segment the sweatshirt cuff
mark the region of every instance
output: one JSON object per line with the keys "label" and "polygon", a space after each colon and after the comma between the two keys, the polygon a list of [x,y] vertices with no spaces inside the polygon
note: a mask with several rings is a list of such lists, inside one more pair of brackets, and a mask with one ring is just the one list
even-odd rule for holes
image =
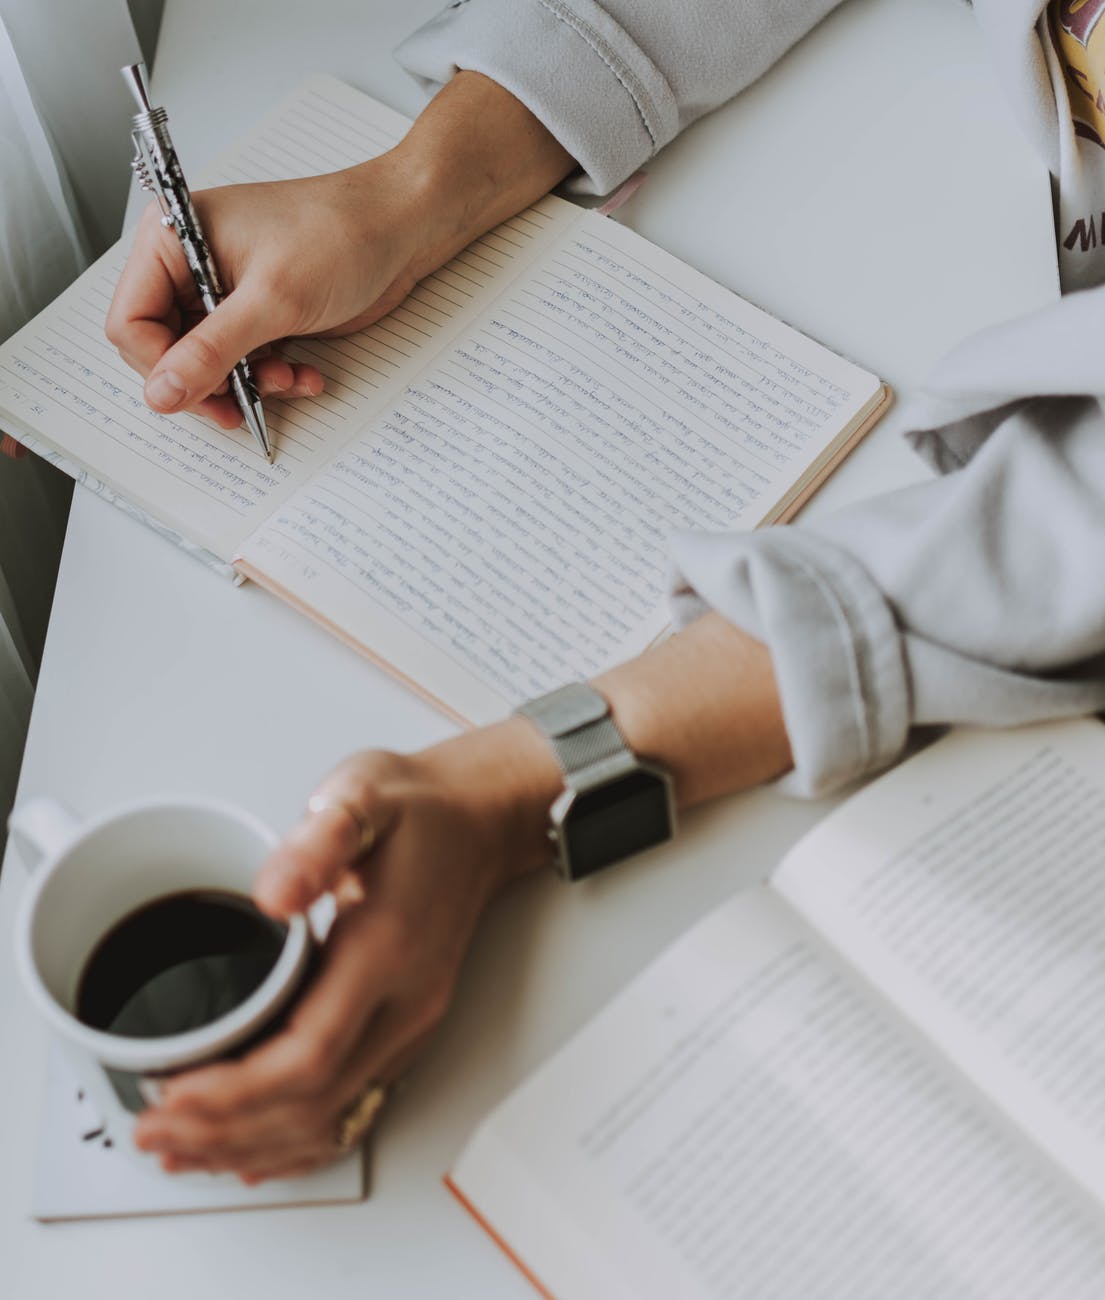
{"label": "sweatshirt cuff", "polygon": [[820,796],[894,760],[906,742],[910,717],[910,689],[903,644],[890,607],[864,568],[844,550],[787,526],[752,534],[682,533],[673,538],[672,608],[676,624],[681,627],[712,608],[770,649],[795,767],[777,787],[803,797]]}
{"label": "sweatshirt cuff", "polygon": [[595,0],[459,0],[404,41],[395,52],[399,63],[430,90],[440,89],[459,69],[479,72],[497,82],[525,104],[578,162],[587,179],[582,189],[607,194],[677,134],[679,124],[676,97],[655,64]]}

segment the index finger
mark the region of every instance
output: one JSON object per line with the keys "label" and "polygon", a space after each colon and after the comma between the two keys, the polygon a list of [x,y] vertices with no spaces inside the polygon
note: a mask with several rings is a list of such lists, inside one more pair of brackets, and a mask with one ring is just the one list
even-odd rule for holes
{"label": "index finger", "polygon": [[105,331],[110,342],[148,372],[179,336],[181,308],[196,301],[196,290],[180,249],[166,248],[155,208],[150,208],[136,231],[134,242],[115,289],[105,322]]}
{"label": "index finger", "polygon": [[254,897],[261,909],[281,918],[305,909],[327,891],[335,888],[387,832],[395,818],[396,808],[373,777],[368,756],[362,755],[345,761],[321,783],[309,800],[307,813],[289,833],[261,869],[254,888]]}

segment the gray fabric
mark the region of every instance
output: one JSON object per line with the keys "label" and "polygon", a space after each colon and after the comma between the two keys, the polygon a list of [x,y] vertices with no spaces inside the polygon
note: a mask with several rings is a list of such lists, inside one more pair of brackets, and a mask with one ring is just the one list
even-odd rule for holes
{"label": "gray fabric", "polygon": [[587,190],[606,194],[691,123],[729,99],[757,78],[840,0],[605,0],[460,0],[405,41],[396,52],[400,62],[430,89],[443,85],[459,68],[481,72],[507,88],[540,118],[583,168]]}
{"label": "gray fabric", "polygon": [[[1095,341],[1105,336],[1105,287],[1070,295],[1042,312],[983,331],[951,352],[932,374],[927,392],[914,403],[910,441],[944,477],[871,499],[809,525],[751,538],[684,535],[675,543],[677,617],[684,622],[710,603],[772,647],[798,766],[787,784],[801,794],[832,788],[896,757],[912,724],[967,722],[1001,725],[1105,709],[1105,374]],[[780,570],[798,557],[805,567],[806,585],[822,593],[818,604]]]}
{"label": "gray fabric", "polygon": [[967,722],[1001,725],[1105,709],[1105,416],[1096,397],[1016,401],[993,414],[994,429],[966,466],[933,480],[870,499],[815,523],[752,536],[685,534],[674,540],[676,621],[684,624],[711,605],[771,647],[797,767],[783,785],[798,794],[819,794],[891,761],[901,750],[911,725]]}
{"label": "gray fabric", "polygon": [[[856,505],[814,523],[750,535],[686,533],[674,539],[673,607],[680,624],[713,607],[770,646],[797,767],[783,784],[801,795],[823,792],[889,762],[900,753],[912,725],[975,722],[1002,725],[1105,708],[1105,369],[1105,289],[1093,289],[969,341],[944,360],[915,408],[910,440],[943,477]],[[401,47],[403,61],[429,82],[443,82],[457,66],[485,71],[524,100],[580,160],[594,188],[605,191],[638,166],[678,130],[749,83],[830,9],[833,0],[650,0],[463,0]],[[1061,173],[1064,130],[1037,21],[1045,0],[976,0],[975,12],[1013,110],[1054,173]]]}

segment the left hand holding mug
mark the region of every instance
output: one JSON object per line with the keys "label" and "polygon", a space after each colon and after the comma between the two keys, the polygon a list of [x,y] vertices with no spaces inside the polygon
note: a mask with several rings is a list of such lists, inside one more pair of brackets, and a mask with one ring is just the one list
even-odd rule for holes
{"label": "left hand holding mug", "polygon": [[238,1061],[220,1063],[179,1075],[164,1087],[160,1104],[140,1117],[134,1134],[140,1148],[159,1153],[165,1170],[233,1171],[248,1183],[306,1173],[340,1156],[349,1141],[348,1119],[371,1085],[393,1083],[407,1068],[451,1002],[461,962],[485,907],[509,878],[549,860],[543,834],[549,806],[562,784],[549,748],[525,719],[511,719],[407,757],[375,750],[346,759],[320,786],[306,815],[262,868],[253,894],[263,910],[284,919],[330,890],[339,896],[339,914],[323,948],[319,971],[281,1030]]}

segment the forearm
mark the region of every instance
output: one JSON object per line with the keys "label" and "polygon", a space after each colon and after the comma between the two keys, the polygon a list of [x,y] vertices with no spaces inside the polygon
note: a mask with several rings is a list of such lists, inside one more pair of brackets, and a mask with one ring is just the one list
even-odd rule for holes
{"label": "forearm", "polygon": [[[436,95],[386,161],[395,173],[397,184],[413,206],[409,215],[419,232],[412,270],[415,280],[435,269],[478,237],[542,197],[574,169],[575,161],[530,111],[499,85],[476,72],[461,72]],[[351,169],[354,177],[365,185],[365,202],[372,202],[372,188],[378,185],[378,162]]]}
{"label": "forearm", "polygon": [[684,128],[752,83],[840,0],[675,0],[497,0],[469,0],[453,5],[406,40],[396,53],[401,63],[427,85],[445,85],[459,68],[478,70],[508,88],[539,118],[582,166],[589,188],[604,193],[649,159]]}
{"label": "forearm", "polygon": [[[713,612],[638,657],[603,674],[593,683],[609,703],[616,722],[634,752],[663,766],[673,777],[677,802],[681,809],[768,781],[787,771],[791,764],[790,750],[768,649]],[[488,852],[506,863],[509,874],[522,874],[549,864],[551,857],[546,834],[550,806],[563,788],[563,777],[549,744],[528,719],[516,717],[436,746],[423,756],[447,789],[466,789],[481,802],[480,822],[493,830]]]}

